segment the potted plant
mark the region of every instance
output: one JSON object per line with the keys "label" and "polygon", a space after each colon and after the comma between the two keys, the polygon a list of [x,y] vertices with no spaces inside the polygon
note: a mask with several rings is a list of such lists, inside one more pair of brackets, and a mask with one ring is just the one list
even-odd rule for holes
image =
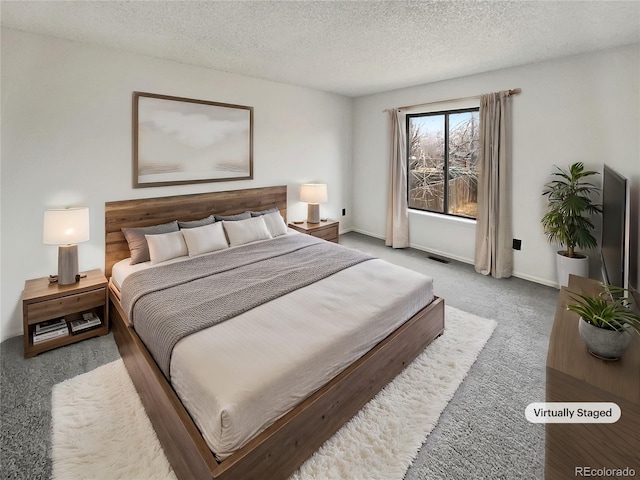
{"label": "potted plant", "polygon": [[557,252],[556,258],[557,262],[558,280],[561,286],[567,286],[569,273],[584,277],[588,277],[589,260],[587,255],[576,252],[576,248],[587,249],[597,247],[597,241],[591,232],[595,228],[590,216],[602,212],[601,206],[596,204],[592,200],[593,195],[600,190],[595,185],[585,180],[599,172],[585,170],[583,162],[576,162],[570,166],[568,170],[564,170],[556,166],[557,171],[553,173],[554,179],[545,185],[545,189],[541,195],[548,196],[548,210],[541,220],[544,230],[549,242],[559,244],[567,249]]}
{"label": "potted plant", "polygon": [[628,347],[634,332],[640,335],[640,315],[631,309],[632,300],[623,294],[628,290],[610,286],[603,289],[602,293],[596,297],[569,292],[570,297],[574,302],[567,305],[567,309],[580,314],[579,325],[579,332],[590,353],[599,358],[607,360],[618,360]]}

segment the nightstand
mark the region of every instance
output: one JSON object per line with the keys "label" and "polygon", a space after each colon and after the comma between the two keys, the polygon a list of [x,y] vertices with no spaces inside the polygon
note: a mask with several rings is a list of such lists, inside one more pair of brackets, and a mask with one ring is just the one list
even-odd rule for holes
{"label": "nightstand", "polygon": [[293,223],[289,223],[289,227],[299,232],[303,233],[335,243],[339,243],[339,221],[328,220],[326,221],[322,221],[317,224],[312,224],[305,222],[299,224]]}
{"label": "nightstand", "polygon": [[[108,306],[108,283],[101,270],[97,269],[86,272],[86,277],[74,284],[61,286],[56,283],[49,283],[48,277],[39,278],[26,281],[22,297],[23,305],[23,334],[24,354],[27,358],[58,347],[74,343],[89,338],[107,334],[109,329]],[[73,333],[70,323],[79,320],[83,320],[83,314],[92,314],[100,319],[99,325]],[[47,332],[47,328],[51,329],[51,323],[55,323],[59,319],[65,319],[66,333],[63,328],[56,328],[55,333]],[[34,336],[37,329],[48,334],[42,334],[34,340]]]}

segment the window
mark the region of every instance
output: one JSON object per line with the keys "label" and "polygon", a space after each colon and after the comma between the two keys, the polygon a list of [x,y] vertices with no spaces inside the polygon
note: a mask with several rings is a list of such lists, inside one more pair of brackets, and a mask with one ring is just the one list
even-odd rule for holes
{"label": "window", "polygon": [[479,153],[479,108],[420,114],[408,114],[406,117],[408,173],[408,204],[409,208],[475,219],[477,212],[477,176],[476,165]]}

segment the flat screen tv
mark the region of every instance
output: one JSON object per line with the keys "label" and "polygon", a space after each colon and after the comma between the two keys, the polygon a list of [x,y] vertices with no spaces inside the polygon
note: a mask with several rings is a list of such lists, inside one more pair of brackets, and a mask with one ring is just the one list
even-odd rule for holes
{"label": "flat screen tv", "polygon": [[629,183],[627,179],[606,164],[603,171],[602,202],[602,223],[601,254],[603,282],[608,285],[624,288],[629,288],[629,251],[630,219],[629,206],[630,198]]}

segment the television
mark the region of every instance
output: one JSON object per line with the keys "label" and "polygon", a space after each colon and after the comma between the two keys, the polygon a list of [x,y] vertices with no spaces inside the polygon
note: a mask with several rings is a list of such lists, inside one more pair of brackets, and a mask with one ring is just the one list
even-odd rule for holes
{"label": "television", "polygon": [[603,284],[623,288],[629,288],[630,246],[630,186],[628,180],[622,175],[609,166],[604,165],[602,191],[602,222],[601,251],[602,270]]}

